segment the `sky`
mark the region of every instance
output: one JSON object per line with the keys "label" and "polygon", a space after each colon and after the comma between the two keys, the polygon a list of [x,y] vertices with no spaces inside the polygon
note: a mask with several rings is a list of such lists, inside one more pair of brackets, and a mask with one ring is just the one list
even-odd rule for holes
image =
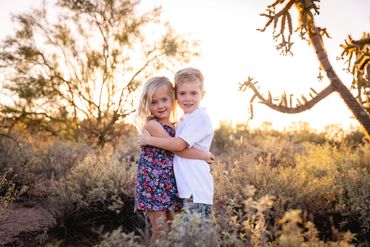
{"label": "sky", "polygon": [[[250,76],[254,78],[262,91],[270,90],[273,96],[277,97],[285,90],[288,94],[307,95],[311,87],[318,91],[329,84],[326,78],[322,81],[317,80],[319,65],[313,48],[295,34],[294,38],[293,56],[281,56],[275,48],[276,43],[272,40],[272,30],[270,29],[263,33],[255,30],[264,26],[266,19],[260,15],[272,1],[258,0],[145,0],[143,4],[161,4],[163,9],[162,19],[169,21],[176,31],[200,42],[201,56],[192,60],[189,65],[201,69],[204,74],[206,94],[202,104],[206,108],[215,126],[221,121],[229,121],[233,123],[247,123],[253,127],[258,127],[264,122],[271,122],[273,128],[280,129],[287,128],[294,122],[307,121],[312,128],[319,130],[330,124],[337,124],[345,128],[359,125],[337,93],[331,95],[306,112],[293,115],[276,112],[261,104],[254,102],[254,118],[249,121],[249,103],[251,92],[238,92],[238,85]],[[363,32],[370,32],[370,1],[364,0],[339,1],[335,0],[322,0],[320,4],[320,15],[316,17],[317,26],[326,27],[332,39],[323,40],[332,65],[346,86],[350,87],[352,79],[350,75],[344,71],[344,62],[336,59],[341,53],[340,46],[350,33],[354,39],[360,38]],[[38,5],[42,0],[0,0],[0,39],[14,31],[10,17],[10,13],[20,13]]]}

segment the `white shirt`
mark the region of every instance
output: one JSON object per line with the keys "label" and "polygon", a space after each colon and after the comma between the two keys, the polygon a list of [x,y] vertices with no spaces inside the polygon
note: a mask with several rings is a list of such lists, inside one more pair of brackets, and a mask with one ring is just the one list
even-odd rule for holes
{"label": "white shirt", "polygon": [[[193,202],[196,203],[213,204],[213,178],[210,172],[210,168],[206,161],[202,160],[188,159],[175,155],[174,160],[174,171],[179,194],[179,198],[189,198],[193,195]],[[187,143],[189,148],[193,147],[202,150],[209,151],[213,136],[213,128],[209,117],[204,108],[200,107],[195,110],[184,117],[182,122],[176,127],[176,137],[180,137]]]}

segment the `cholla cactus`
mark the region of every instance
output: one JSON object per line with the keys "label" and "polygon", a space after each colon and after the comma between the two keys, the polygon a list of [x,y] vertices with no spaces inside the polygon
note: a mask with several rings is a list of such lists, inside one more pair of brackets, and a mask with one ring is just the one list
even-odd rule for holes
{"label": "cholla cactus", "polygon": [[[293,95],[282,94],[280,98],[274,99],[269,91],[267,96],[263,95],[256,86],[252,76],[239,86],[241,91],[251,88],[254,93],[250,101],[251,117],[253,117],[253,103],[256,98],[262,103],[275,110],[285,113],[299,113],[309,109],[334,92],[338,92],[341,97],[365,130],[370,140],[370,115],[368,110],[370,106],[369,97],[370,93],[369,86],[370,57],[369,46],[370,40],[368,34],[363,37],[360,41],[354,41],[350,38],[343,47],[344,51],[343,55],[349,55],[349,65],[353,67],[354,80],[353,87],[359,90],[359,95],[363,95],[365,99],[360,96],[354,97],[335,72],[329,60],[323,41],[323,36],[329,36],[325,28],[317,27],[314,19],[314,15],[319,13],[318,0],[275,0],[273,4],[269,5],[265,13],[260,14],[268,19],[264,27],[259,31],[265,31],[269,26],[273,25],[273,39],[278,42],[277,49],[281,51],[283,55],[287,55],[292,54],[291,49],[293,44],[291,38],[294,32],[298,32],[301,38],[307,40],[313,47],[320,65],[320,69],[324,71],[330,82],[328,86],[318,93],[313,89],[306,95],[296,98],[295,105],[293,102]],[[294,5],[298,11],[298,27],[294,30],[292,18],[290,12]],[[356,61],[352,62],[351,58],[356,53]],[[323,77],[320,73],[319,78]]]}
{"label": "cholla cactus", "polygon": [[348,66],[348,71],[353,74],[352,88],[357,90],[357,94],[356,99],[364,106],[366,110],[370,113],[370,33],[364,33],[360,40],[353,40],[350,35],[342,46],[343,50],[341,57],[343,60],[346,56],[347,58],[346,62]]}

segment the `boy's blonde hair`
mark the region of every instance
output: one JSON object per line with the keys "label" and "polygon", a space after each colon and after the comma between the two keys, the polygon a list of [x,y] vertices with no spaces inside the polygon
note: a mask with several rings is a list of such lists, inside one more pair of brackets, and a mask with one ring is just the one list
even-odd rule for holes
{"label": "boy's blonde hair", "polygon": [[204,79],[203,75],[200,70],[199,70],[195,68],[190,67],[179,70],[175,75],[175,80],[174,78],[175,84],[175,90],[177,90],[178,86],[182,84],[187,82],[191,82],[198,81],[200,86],[201,91],[204,91]]}
{"label": "boy's blonde hair", "polygon": [[172,104],[172,108],[171,121],[175,117],[173,116],[175,109],[176,104],[175,101],[175,91],[173,85],[170,80],[166,77],[162,77],[156,76],[157,77],[152,77],[147,80],[144,84],[137,109],[136,113],[136,117],[138,130],[142,131],[141,130],[147,120],[153,117],[150,111],[150,105],[153,96],[156,90],[162,87],[166,88]]}

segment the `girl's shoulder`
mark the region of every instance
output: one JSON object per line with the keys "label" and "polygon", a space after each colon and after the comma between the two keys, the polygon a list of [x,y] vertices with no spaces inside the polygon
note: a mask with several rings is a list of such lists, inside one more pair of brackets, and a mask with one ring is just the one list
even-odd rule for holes
{"label": "girl's shoulder", "polygon": [[147,121],[144,127],[144,129],[148,131],[152,136],[163,137],[167,136],[167,132],[168,133],[174,132],[174,128],[172,124],[165,124],[161,123],[157,120],[156,119],[152,119],[152,120]]}
{"label": "girl's shoulder", "polygon": [[163,129],[162,125],[161,124],[157,119],[153,118],[147,120],[144,126],[144,129],[146,129],[150,132],[151,129],[156,129],[160,128]]}
{"label": "girl's shoulder", "polygon": [[157,119],[153,116],[149,116],[147,119],[146,123],[149,124],[147,123],[155,125],[159,126],[158,125],[158,124],[162,126],[166,126],[174,129],[175,127],[175,123],[173,122],[163,123]]}

